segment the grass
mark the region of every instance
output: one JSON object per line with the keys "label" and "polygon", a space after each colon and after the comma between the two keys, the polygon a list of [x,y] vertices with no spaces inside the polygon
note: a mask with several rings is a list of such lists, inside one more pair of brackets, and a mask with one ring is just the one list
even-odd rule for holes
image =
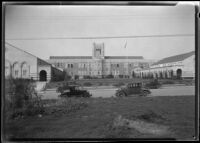
{"label": "grass", "polygon": [[[53,113],[41,116],[43,117],[34,116],[21,119],[11,120],[6,120],[5,126],[5,135],[9,138],[55,138],[53,139],[60,138],[138,138],[159,137],[153,135],[141,133],[136,130],[123,127],[115,128],[113,127],[113,123],[116,117],[120,115],[125,118],[131,120],[136,118],[145,121],[149,122],[156,123],[167,126],[170,130],[170,134],[164,137],[170,137],[178,139],[193,139],[194,131],[194,119],[195,115],[194,110],[194,96],[173,96],[167,97],[138,97],[116,98],[75,98],[71,101],[77,103],[83,102],[88,105],[83,108],[81,108],[75,112],[68,112],[60,114]],[[51,102],[53,108],[57,102],[56,100],[50,100],[45,102],[47,103]],[[61,104],[57,104],[57,108],[64,110],[63,106],[58,106]]]}

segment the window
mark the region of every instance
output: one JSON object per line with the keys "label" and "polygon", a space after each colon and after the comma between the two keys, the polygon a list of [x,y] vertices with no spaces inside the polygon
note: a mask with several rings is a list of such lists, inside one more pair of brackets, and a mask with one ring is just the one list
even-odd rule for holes
{"label": "window", "polygon": [[23,76],[26,76],[27,71],[25,70],[23,70]]}
{"label": "window", "polygon": [[18,70],[15,70],[15,76],[18,76]]}
{"label": "window", "polygon": [[73,68],[73,64],[71,64],[71,68]]}
{"label": "window", "polygon": [[117,67],[119,67],[119,64],[117,64]]}

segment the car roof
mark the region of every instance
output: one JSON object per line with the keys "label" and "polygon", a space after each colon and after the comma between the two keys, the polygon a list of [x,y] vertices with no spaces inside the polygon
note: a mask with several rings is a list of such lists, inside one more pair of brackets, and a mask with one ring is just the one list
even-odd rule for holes
{"label": "car roof", "polygon": [[129,82],[131,83],[127,83],[127,85],[132,84],[142,84],[142,82]]}

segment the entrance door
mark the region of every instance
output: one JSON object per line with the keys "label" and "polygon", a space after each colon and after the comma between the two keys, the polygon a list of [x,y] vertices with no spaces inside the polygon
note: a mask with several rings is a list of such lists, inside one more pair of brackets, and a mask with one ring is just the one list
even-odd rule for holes
{"label": "entrance door", "polygon": [[45,70],[41,70],[43,71],[40,71],[40,81],[47,81],[47,72]]}
{"label": "entrance door", "polygon": [[181,69],[177,69],[177,79],[181,79],[182,75],[182,70]]}

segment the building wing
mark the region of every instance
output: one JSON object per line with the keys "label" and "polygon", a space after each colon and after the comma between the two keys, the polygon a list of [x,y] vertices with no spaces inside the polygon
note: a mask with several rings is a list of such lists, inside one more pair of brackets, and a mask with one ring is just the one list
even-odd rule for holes
{"label": "building wing", "polygon": [[163,59],[153,64],[153,65],[157,65],[162,64],[175,62],[180,61],[182,61],[187,58],[195,54],[195,51],[191,51],[193,52],[190,52],[182,54],[169,57]]}

